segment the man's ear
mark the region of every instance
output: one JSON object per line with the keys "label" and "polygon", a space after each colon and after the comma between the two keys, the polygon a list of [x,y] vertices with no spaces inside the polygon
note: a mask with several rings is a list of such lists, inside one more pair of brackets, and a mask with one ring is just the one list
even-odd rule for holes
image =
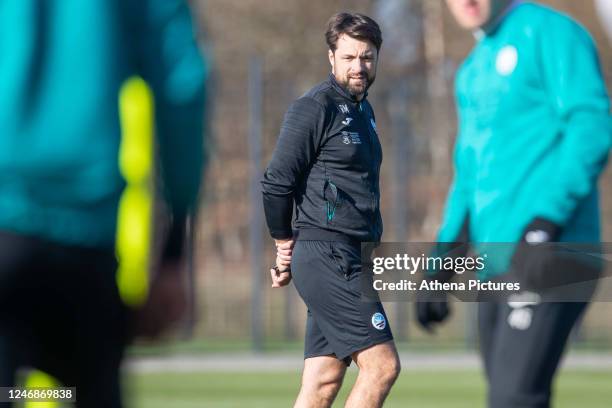
{"label": "man's ear", "polygon": [[330,64],[332,68],[332,73],[334,73],[335,75],[334,68],[334,53],[331,49],[329,50],[328,51],[328,56]]}

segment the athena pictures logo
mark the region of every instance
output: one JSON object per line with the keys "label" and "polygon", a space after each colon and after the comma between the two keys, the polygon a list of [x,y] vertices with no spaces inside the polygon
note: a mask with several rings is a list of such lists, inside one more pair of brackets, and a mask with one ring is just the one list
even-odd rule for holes
{"label": "athena pictures logo", "polygon": [[372,314],[372,318],[371,320],[373,327],[377,329],[378,330],[384,330],[386,326],[386,320],[383,314],[379,312]]}

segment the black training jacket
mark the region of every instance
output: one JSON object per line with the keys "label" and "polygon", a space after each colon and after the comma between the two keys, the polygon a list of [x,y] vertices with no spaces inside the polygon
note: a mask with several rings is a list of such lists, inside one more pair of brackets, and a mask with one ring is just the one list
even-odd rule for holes
{"label": "black training jacket", "polygon": [[359,102],[349,95],[335,80],[331,74],[327,80],[316,86],[292,104],[285,115],[275,150],[262,180],[264,210],[271,236],[280,240],[293,236],[291,224],[294,200],[297,206],[294,226],[300,236],[321,237],[334,233],[358,241],[380,241],[383,227],[379,208],[380,202],[379,176],[382,157],[382,150],[377,134],[373,109],[365,97]]}

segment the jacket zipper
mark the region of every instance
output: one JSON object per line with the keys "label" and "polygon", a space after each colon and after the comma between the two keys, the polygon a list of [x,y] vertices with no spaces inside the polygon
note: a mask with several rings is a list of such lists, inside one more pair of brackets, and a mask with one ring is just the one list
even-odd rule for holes
{"label": "jacket zipper", "polygon": [[378,177],[378,171],[376,170],[374,152],[374,138],[370,129],[370,125],[364,115],[361,102],[358,102],[358,113],[361,121],[367,131],[369,144],[370,144],[370,155],[373,162],[372,171],[374,175],[374,179],[370,181],[371,191],[370,189],[371,203],[372,212],[371,219],[371,225],[376,228],[373,235],[378,235],[378,230],[376,222],[376,211],[377,203],[376,194],[374,190],[375,185],[375,181]]}

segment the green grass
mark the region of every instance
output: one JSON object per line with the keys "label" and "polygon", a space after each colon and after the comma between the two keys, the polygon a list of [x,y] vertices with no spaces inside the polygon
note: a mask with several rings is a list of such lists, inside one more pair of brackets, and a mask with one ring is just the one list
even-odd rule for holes
{"label": "green grass", "polygon": [[[139,408],[238,408],[242,407],[257,408],[284,408],[291,407],[298,390],[300,378],[298,372],[280,373],[225,373],[145,374],[133,375],[129,381],[128,387],[132,404],[127,405]],[[401,375],[386,403],[387,408],[413,407],[426,408],[484,408],[484,381],[479,371],[467,371],[417,372],[405,370]],[[565,370],[559,378],[556,385],[557,392],[555,408],[600,408],[609,407],[612,400],[612,371],[577,370],[573,371]],[[342,407],[348,392],[354,381],[356,373],[350,371],[334,407]]]}
{"label": "green grass", "polygon": [[[142,343],[129,347],[127,351],[128,356],[135,357],[142,357],[163,355],[198,354],[209,354],[241,352],[253,352],[251,340],[206,339],[186,340],[174,339],[165,343]],[[462,340],[444,340],[427,338],[425,339],[413,339],[408,342],[396,342],[399,351],[434,354],[446,352],[475,351],[475,345],[469,346]],[[303,349],[303,339],[291,341],[283,340],[267,340],[263,345],[263,352],[275,353],[280,352],[293,352],[300,353]],[[571,343],[572,352],[583,352],[612,351],[610,340],[606,338]]]}

